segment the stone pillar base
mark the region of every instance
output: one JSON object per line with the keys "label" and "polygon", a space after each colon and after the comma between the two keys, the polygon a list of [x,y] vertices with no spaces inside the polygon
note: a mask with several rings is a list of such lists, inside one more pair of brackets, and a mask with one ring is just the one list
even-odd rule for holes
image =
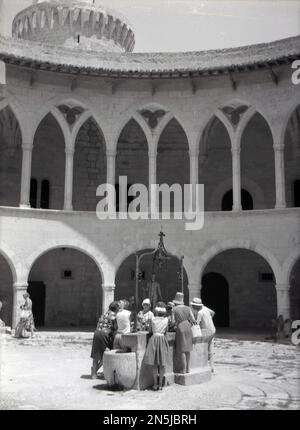
{"label": "stone pillar base", "polygon": [[195,385],[207,382],[211,379],[211,369],[209,368],[199,368],[197,369],[192,369],[190,373],[183,374],[177,373],[174,374],[174,380],[176,384],[187,386],[191,385]]}

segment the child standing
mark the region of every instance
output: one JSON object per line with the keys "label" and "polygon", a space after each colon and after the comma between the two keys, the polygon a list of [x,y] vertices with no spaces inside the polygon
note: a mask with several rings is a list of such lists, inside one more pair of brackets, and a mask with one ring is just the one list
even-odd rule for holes
{"label": "child standing", "polygon": [[154,311],[154,316],[150,323],[150,329],[153,333],[148,343],[145,355],[144,362],[145,364],[153,366],[153,370],[154,384],[152,388],[155,391],[162,390],[165,371],[165,369],[167,362],[167,358],[169,351],[169,347],[168,342],[165,336],[168,328],[168,318],[166,315],[166,305],[162,302],[158,302]]}

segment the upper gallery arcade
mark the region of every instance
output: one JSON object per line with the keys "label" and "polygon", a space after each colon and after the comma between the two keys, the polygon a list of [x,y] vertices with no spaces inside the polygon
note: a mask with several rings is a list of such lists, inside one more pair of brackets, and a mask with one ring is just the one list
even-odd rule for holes
{"label": "upper gallery arcade", "polygon": [[[165,226],[174,255],[185,255],[188,294],[199,295],[204,276],[216,272],[226,277],[224,261],[231,261],[226,252],[241,251],[236,260],[250,264],[255,273],[274,272],[274,297],[270,299],[270,317],[280,313],[290,316],[290,285],[299,284],[299,269],[295,270],[300,253],[299,211],[300,201],[300,85],[292,85],[292,62],[300,58],[300,36],[270,43],[223,50],[182,53],[134,53],[135,36],[133,28],[126,18],[114,11],[104,8],[96,1],[33,1],[32,6],[20,12],[13,21],[12,38],[0,37],[0,59],[6,77],[0,86],[0,207],[1,219],[0,252],[9,260],[15,274],[9,282],[14,284],[15,304],[18,292],[26,288],[33,262],[31,258],[41,239],[34,238],[31,243],[23,243],[20,234],[24,227],[34,235],[34,220],[38,223],[44,242],[40,257],[57,242],[59,248],[73,247],[69,229],[73,231],[74,249],[93,249],[102,272],[102,305],[106,306],[117,285],[125,285],[126,270],[119,272],[120,266],[135,251],[151,248],[161,223],[128,223],[127,229],[118,225],[118,239],[109,244],[101,239],[101,234],[113,236],[116,224],[103,224],[93,216],[98,200],[95,189],[105,182],[118,186],[119,176],[127,176],[129,184],[204,184],[206,220],[203,230],[186,239],[178,233],[178,222],[171,221]],[[258,253],[268,267],[259,269],[259,261],[242,253],[246,250]],[[26,267],[22,266],[19,249],[27,250],[29,260]],[[232,278],[232,295],[238,297],[238,281]],[[81,229],[80,219],[85,212],[90,224]],[[257,303],[265,298],[258,286]],[[243,279],[245,289],[252,287]],[[134,239],[137,249],[131,248]],[[69,254],[67,267],[72,259]]]}

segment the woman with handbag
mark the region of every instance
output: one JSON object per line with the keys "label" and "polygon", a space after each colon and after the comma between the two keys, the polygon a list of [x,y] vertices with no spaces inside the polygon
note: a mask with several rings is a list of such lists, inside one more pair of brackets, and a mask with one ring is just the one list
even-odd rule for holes
{"label": "woman with handbag", "polygon": [[32,301],[31,301],[29,293],[25,293],[23,296],[25,300],[24,306],[24,310],[27,311],[26,326],[26,330],[31,332],[31,337],[33,337],[35,328],[34,319],[32,311]]}
{"label": "woman with handbag", "polygon": [[21,311],[20,318],[15,330],[15,337],[18,338],[28,338],[29,336],[29,332],[31,333],[31,337],[33,337],[33,335],[35,328],[33,316],[32,311],[32,302],[28,293],[24,293],[23,297],[25,301],[24,304],[20,306]]}

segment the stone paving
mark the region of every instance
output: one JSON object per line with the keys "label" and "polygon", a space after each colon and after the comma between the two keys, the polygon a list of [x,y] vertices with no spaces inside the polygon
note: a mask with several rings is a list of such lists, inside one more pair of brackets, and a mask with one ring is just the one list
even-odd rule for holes
{"label": "stone paving", "polygon": [[33,339],[19,340],[12,338],[9,334],[1,335],[0,400],[0,409],[17,409],[22,410],[37,409],[94,409],[98,410],[139,409],[148,410],[171,409],[175,410],[226,409],[278,409],[291,410],[300,408],[300,351],[288,342],[281,344],[233,337],[229,338],[217,338],[215,344],[215,373],[209,383],[187,387],[175,385],[167,387],[161,392],[143,391],[116,391],[108,390],[103,379],[93,380],[90,377],[91,360],[89,359],[92,333],[49,333],[43,332],[36,335]]}

